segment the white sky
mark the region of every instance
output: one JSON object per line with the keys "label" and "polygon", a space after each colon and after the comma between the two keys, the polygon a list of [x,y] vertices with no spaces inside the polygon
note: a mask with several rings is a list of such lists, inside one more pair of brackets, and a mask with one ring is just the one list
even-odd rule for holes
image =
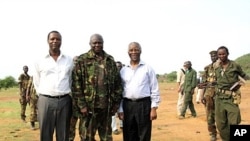
{"label": "white sky", "polygon": [[22,71],[23,64],[30,66],[30,73],[32,73],[32,65],[35,57],[40,56],[47,52],[49,48],[47,42],[47,34],[53,30],[57,30],[62,34],[63,40],[61,49],[65,53],[73,57],[89,50],[89,37],[96,32],[104,36],[104,50],[113,56],[118,61],[128,64],[129,58],[127,52],[128,44],[133,41],[139,42],[142,47],[142,52],[141,59],[151,65],[155,70],[157,74],[169,73],[177,70],[182,67],[184,61],[190,60],[193,64],[193,68],[199,71],[211,61],[208,52],[217,48],[222,45],[229,47],[230,54],[229,58],[234,59],[250,52],[250,0],[1,0],[0,3],[0,61],[0,79],[10,75],[16,78]]}

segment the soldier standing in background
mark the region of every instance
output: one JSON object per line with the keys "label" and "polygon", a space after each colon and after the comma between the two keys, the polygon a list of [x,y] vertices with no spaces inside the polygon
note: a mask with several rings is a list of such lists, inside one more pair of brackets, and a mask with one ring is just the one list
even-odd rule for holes
{"label": "soldier standing in background", "polygon": [[222,46],[217,49],[217,53],[218,57],[220,60],[219,66],[215,69],[215,75],[217,83],[216,87],[215,106],[215,119],[218,131],[219,131],[222,140],[225,141],[230,141],[230,125],[238,125],[241,121],[241,116],[239,106],[241,94],[240,89],[240,85],[235,86],[237,87],[232,87],[236,83],[240,82],[239,76],[247,80],[249,78],[246,74],[242,69],[240,65],[233,61],[228,59],[229,52],[227,48],[224,46]]}
{"label": "soldier standing in background", "polygon": [[203,82],[197,85],[199,85],[198,87],[204,88],[205,93],[204,94],[202,101],[202,102],[205,106],[207,123],[208,129],[210,136],[210,141],[214,141],[216,140],[217,132],[215,122],[215,107],[214,103],[215,93],[215,72],[216,67],[218,67],[216,64],[217,59],[218,59],[217,55],[217,51],[212,51],[209,53],[211,58],[212,63],[208,65],[204,68]]}
{"label": "soldier standing in background", "polygon": [[35,130],[35,122],[39,121],[37,119],[37,106],[38,96],[35,89],[33,82],[33,77],[30,77],[30,79],[27,86],[26,97],[26,99],[30,106],[30,117],[31,129],[34,130]]}
{"label": "soldier standing in background", "polygon": [[122,98],[122,89],[121,78],[115,62],[113,57],[105,52],[103,49],[103,44],[104,42],[102,36],[98,34],[93,34],[90,38],[89,46],[90,44],[91,48],[88,52],[81,54],[78,58],[75,64],[72,75],[73,82],[72,83],[72,94],[73,98],[78,98],[76,103],[83,117],[83,120],[85,120],[81,126],[86,126],[86,141],[94,141],[96,132],[97,130],[99,135],[100,141],[112,141],[111,117],[116,113],[119,107],[120,102]]}
{"label": "soldier standing in background", "polygon": [[24,65],[26,66],[23,66],[23,71],[25,71],[21,74],[20,75],[18,79],[19,88],[19,92],[20,96],[19,100],[21,107],[21,118],[23,122],[26,122],[26,115],[25,115],[27,104],[26,96],[26,92],[28,84],[28,82],[30,78],[29,74],[28,73],[28,66]]}
{"label": "soldier standing in background", "polygon": [[195,89],[197,85],[197,73],[192,67],[192,65],[190,61],[186,61],[185,63],[184,61],[184,65],[187,69],[185,73],[184,87],[184,92],[185,94],[184,99],[184,103],[181,112],[181,116],[180,114],[179,119],[183,119],[185,118],[185,114],[187,109],[187,107],[189,107],[191,112],[192,117],[196,117],[197,116],[196,113],[193,102],[193,96]]}

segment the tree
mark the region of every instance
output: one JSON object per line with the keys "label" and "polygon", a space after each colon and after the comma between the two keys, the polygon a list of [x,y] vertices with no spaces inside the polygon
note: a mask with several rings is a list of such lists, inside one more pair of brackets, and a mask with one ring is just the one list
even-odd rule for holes
{"label": "tree", "polygon": [[177,77],[177,73],[178,72],[174,71],[168,74],[167,75],[167,82],[172,82],[176,81]]}
{"label": "tree", "polygon": [[12,87],[17,86],[17,83],[14,77],[10,76],[9,76],[5,77],[5,78],[0,80],[0,89],[4,88],[5,90]]}

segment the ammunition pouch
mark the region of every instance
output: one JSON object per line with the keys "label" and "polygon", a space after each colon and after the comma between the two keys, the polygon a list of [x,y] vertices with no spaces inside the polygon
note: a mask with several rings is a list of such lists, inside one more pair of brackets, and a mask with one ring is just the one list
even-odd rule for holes
{"label": "ammunition pouch", "polygon": [[218,89],[217,93],[220,98],[222,98],[227,99],[232,98],[233,103],[237,105],[241,103],[241,93],[239,89],[235,91],[226,90],[220,89]]}
{"label": "ammunition pouch", "polygon": [[232,97],[232,95],[233,91],[221,89],[217,89],[217,95],[221,98],[228,99]]}
{"label": "ammunition pouch", "polygon": [[233,103],[237,105],[241,103],[241,93],[238,89],[237,91],[235,91],[232,93]]}

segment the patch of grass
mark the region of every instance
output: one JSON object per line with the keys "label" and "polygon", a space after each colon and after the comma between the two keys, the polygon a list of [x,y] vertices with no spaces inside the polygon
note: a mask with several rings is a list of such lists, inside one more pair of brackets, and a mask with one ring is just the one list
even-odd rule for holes
{"label": "patch of grass", "polygon": [[[0,136],[0,141],[37,141],[39,140],[38,133],[34,133],[39,131],[32,131],[30,128],[30,124],[29,122],[25,123],[21,121],[20,116],[20,106],[19,99],[18,88],[10,88],[12,89],[5,90],[1,90],[0,93],[0,131],[1,129]],[[27,104],[26,112],[27,120],[29,119],[30,108]]]}

